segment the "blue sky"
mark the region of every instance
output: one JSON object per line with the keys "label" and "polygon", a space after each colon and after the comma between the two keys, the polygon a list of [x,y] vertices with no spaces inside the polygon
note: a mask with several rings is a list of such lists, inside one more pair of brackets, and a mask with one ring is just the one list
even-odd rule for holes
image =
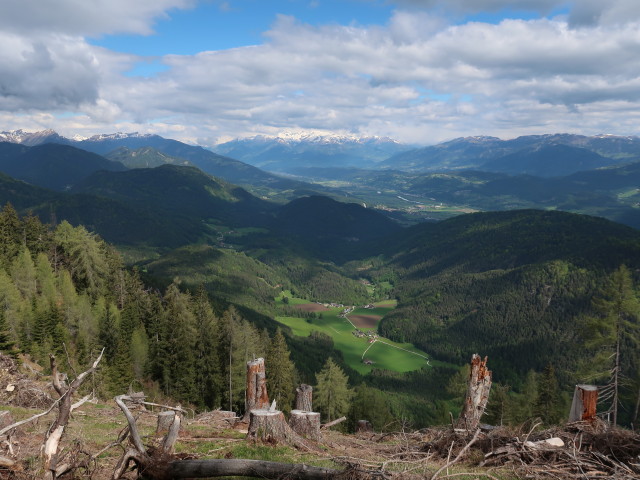
{"label": "blue sky", "polygon": [[75,0],[27,0],[0,3],[0,130],[52,128],[67,136],[126,131],[153,133],[207,146],[237,137],[310,133],[390,137],[406,142],[428,144],[468,135],[491,135],[509,139],[522,134],[563,133],[639,135],[640,117],[640,3],[636,0],[428,0],[97,0],[82,3]]}

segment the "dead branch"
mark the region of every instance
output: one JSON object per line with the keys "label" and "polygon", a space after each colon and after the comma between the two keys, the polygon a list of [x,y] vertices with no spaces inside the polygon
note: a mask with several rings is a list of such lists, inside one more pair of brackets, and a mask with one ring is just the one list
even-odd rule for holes
{"label": "dead branch", "polygon": [[50,359],[52,374],[52,383],[55,390],[61,396],[57,402],[58,408],[58,415],[45,436],[42,455],[43,461],[44,476],[45,480],[52,480],[57,478],[59,470],[69,471],[69,467],[65,465],[58,466],[58,448],[66,427],[69,421],[71,411],[81,405],[88,400],[90,396],[84,398],[72,406],[71,400],[73,395],[87,377],[89,375],[95,371],[104,353],[104,348],[98,357],[90,368],[78,375],[68,387],[63,386],[61,382],[56,360],[54,356],[50,354]]}

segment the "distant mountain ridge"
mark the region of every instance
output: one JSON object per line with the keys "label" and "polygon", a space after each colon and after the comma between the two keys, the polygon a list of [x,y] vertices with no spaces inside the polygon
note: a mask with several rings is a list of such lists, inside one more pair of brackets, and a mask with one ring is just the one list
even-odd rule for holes
{"label": "distant mountain ridge", "polygon": [[371,167],[391,156],[411,148],[412,147],[385,137],[358,137],[339,135],[287,135],[275,137],[264,136],[236,139],[216,146],[211,149],[218,153],[236,158],[255,166],[271,171],[292,173],[294,169],[301,167],[322,166],[356,167],[358,168]]}
{"label": "distant mountain ridge", "polygon": [[[554,161],[564,163],[561,174],[565,175],[586,169],[633,161],[640,158],[640,137],[607,135],[588,136],[571,134],[524,135],[507,141],[494,137],[466,137],[456,139],[436,145],[419,148],[397,154],[381,163],[379,167],[416,172],[426,172],[468,169],[514,174],[527,173],[526,169],[531,169],[532,153],[537,152],[545,152],[554,157]],[[601,164],[594,162],[593,154],[602,157]],[[547,160],[543,155],[539,155],[539,160]],[[560,149],[564,155],[558,156]]]}

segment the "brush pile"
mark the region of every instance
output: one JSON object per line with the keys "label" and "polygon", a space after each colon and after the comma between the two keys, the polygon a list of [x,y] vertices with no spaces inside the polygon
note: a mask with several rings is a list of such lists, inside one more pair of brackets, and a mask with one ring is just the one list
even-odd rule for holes
{"label": "brush pile", "polygon": [[[460,459],[460,463],[475,467],[492,468],[509,468],[522,478],[545,478],[564,479],[568,478],[595,479],[636,480],[640,478],[640,435],[631,431],[618,428],[608,428],[601,420],[592,423],[578,422],[543,431],[535,431],[538,424],[526,429],[516,430],[505,428],[497,428],[481,433],[466,454]],[[463,432],[448,430],[429,430],[427,434],[431,438],[422,444],[422,450],[427,451],[442,459],[456,457],[469,442],[471,437]]]}

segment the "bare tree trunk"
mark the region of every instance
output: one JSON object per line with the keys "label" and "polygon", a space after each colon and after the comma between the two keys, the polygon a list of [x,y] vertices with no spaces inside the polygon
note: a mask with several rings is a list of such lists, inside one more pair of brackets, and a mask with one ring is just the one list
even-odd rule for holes
{"label": "bare tree trunk", "polygon": [[296,388],[295,410],[313,412],[312,401],[313,390],[312,386],[306,384],[302,384]]}
{"label": "bare tree trunk", "polygon": [[470,431],[476,430],[478,426],[487,404],[492,381],[492,372],[486,368],[487,356],[483,361],[478,354],[473,354],[471,361],[471,370],[464,404],[456,427]]}
{"label": "bare tree trunk", "polygon": [[313,412],[298,410],[292,410],[289,421],[289,425],[295,433],[303,437],[317,442],[321,440],[320,425],[320,414],[317,412]]}
{"label": "bare tree trunk", "polygon": [[260,358],[247,362],[246,392],[245,395],[245,413],[242,421],[248,421],[250,418],[250,412],[255,409],[260,410],[269,408],[269,400],[266,385],[266,377],[264,359]]}

